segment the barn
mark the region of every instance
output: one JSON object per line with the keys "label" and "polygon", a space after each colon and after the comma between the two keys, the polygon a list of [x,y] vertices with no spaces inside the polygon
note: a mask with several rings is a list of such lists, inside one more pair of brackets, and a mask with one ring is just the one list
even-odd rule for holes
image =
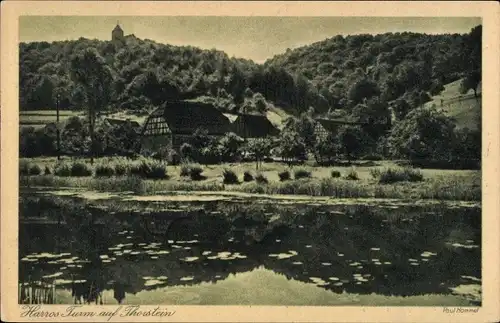
{"label": "barn", "polygon": [[262,115],[241,114],[232,122],[232,131],[241,137],[245,139],[252,138],[261,138],[278,136],[280,132],[269,120],[266,116]]}
{"label": "barn", "polygon": [[195,131],[199,129],[206,130],[209,136],[213,136],[217,137],[225,135],[231,128],[229,119],[225,116],[216,108],[212,104],[195,101],[183,100],[185,101],[168,101],[162,106],[152,112],[145,121],[142,131],[142,150],[153,151],[163,148],[170,147],[178,150],[182,144],[189,141]]}

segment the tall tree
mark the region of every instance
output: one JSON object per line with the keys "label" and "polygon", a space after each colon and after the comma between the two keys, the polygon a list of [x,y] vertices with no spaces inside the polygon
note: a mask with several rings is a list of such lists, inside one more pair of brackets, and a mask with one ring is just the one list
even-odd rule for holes
{"label": "tall tree", "polygon": [[96,140],[94,132],[95,126],[96,114],[106,106],[110,100],[111,88],[113,80],[113,75],[111,70],[104,60],[99,54],[95,48],[89,48],[73,57],[71,61],[71,79],[76,83],[82,86],[88,111],[89,132],[91,140],[91,162],[93,165],[94,153],[94,149],[96,146]]}

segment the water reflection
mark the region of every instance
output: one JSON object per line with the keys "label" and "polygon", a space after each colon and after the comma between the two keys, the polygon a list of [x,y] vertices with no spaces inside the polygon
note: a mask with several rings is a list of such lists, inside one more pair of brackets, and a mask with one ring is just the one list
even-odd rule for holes
{"label": "water reflection", "polygon": [[428,294],[450,294],[462,285],[477,284],[481,277],[480,248],[480,208],[455,209],[437,208],[431,214],[424,208],[408,208],[388,209],[353,206],[289,206],[263,205],[259,208],[226,202],[191,203],[191,208],[175,209],[167,207],[154,211],[122,211],[109,214],[106,209],[52,206],[35,214],[39,221],[27,221],[35,215],[29,206],[21,206],[20,245],[20,281],[40,281],[54,284],[60,289],[71,290],[73,302],[102,304],[111,301],[102,297],[103,291],[111,290],[115,301],[122,304],[126,296],[170,286],[191,286],[206,282],[219,282],[237,273],[244,273],[262,267],[293,280],[299,281],[338,293],[375,294],[404,296]]}

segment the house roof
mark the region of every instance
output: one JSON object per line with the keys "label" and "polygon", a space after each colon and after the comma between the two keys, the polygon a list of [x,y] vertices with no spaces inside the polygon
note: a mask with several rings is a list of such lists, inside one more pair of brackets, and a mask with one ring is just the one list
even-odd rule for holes
{"label": "house roof", "polygon": [[344,125],[362,125],[362,123],[354,122],[347,120],[349,119],[342,118],[338,118],[340,119],[316,119],[316,121],[320,124],[328,131],[335,131],[339,126]]}
{"label": "house roof", "polygon": [[129,124],[129,122],[131,126],[135,128],[139,128],[141,125],[136,121],[129,120],[125,119],[106,118],[105,120],[111,125],[115,126],[119,126]]}
{"label": "house roof", "polygon": [[269,120],[265,115],[240,114],[233,123],[233,130],[241,136],[253,138],[257,137],[274,136],[278,135],[279,131]]}
{"label": "house roof", "polygon": [[196,130],[201,128],[207,130],[208,134],[216,135],[220,135],[224,134],[230,130],[230,120],[211,104],[201,102],[185,101],[168,101],[161,107],[152,112],[149,116],[145,124],[144,132],[148,135],[148,125],[153,122],[164,122],[172,133],[177,134],[192,134]]}

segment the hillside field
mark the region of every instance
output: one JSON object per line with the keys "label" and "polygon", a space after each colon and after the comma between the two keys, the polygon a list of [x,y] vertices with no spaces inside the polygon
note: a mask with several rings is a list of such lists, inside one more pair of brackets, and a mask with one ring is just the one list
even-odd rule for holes
{"label": "hillside field", "polygon": [[[439,94],[432,97],[432,101],[427,102],[425,106],[430,107],[434,105],[439,108],[441,108],[446,115],[455,119],[458,128],[467,128],[474,130],[477,128],[476,121],[481,111],[481,85],[479,85],[477,93],[479,98],[475,99],[472,89],[463,95],[460,91],[460,84],[462,80],[460,79],[445,85],[445,89]],[[441,107],[441,101],[442,100],[443,104]]]}

